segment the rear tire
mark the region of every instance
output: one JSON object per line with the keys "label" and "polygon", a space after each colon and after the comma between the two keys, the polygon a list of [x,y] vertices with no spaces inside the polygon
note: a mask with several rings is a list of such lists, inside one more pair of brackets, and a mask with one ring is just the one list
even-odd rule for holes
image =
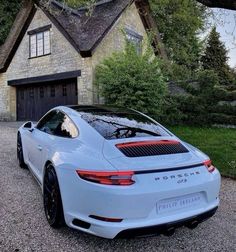
{"label": "rear tire", "polygon": [[23,169],[27,169],[28,168],[26,164],[25,164],[23,152],[22,142],[20,133],[18,133],[17,138],[17,157],[19,166]]}
{"label": "rear tire", "polygon": [[59,185],[56,173],[54,167],[50,163],[46,168],[44,177],[43,192],[44,211],[45,211],[46,218],[50,226],[54,228],[58,228],[63,227],[65,223],[61,197]]}

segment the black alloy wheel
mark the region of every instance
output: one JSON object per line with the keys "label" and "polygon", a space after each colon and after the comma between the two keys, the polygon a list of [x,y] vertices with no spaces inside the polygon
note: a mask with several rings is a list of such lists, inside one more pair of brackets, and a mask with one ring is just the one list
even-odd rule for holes
{"label": "black alloy wheel", "polygon": [[46,218],[51,227],[55,228],[59,228],[64,225],[64,216],[61,197],[58,181],[56,173],[54,168],[51,163],[46,167],[45,176],[44,174],[43,195],[44,207]]}
{"label": "black alloy wheel", "polygon": [[20,133],[18,133],[17,138],[17,157],[19,165],[21,168],[26,169],[27,167],[27,165],[25,164],[23,152],[22,142]]}

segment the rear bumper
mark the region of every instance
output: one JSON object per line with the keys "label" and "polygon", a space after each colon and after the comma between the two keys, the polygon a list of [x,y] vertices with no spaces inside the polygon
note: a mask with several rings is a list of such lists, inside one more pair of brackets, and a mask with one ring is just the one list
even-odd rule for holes
{"label": "rear bumper", "polygon": [[[58,173],[59,181],[63,180],[60,186],[63,201],[63,205],[66,224],[71,227],[97,236],[112,239],[135,230],[139,230],[158,229],[164,229],[181,223],[187,221],[193,221],[197,218],[199,223],[204,220],[204,213],[209,212],[209,218],[211,215],[211,211],[219,206],[220,173],[216,170],[210,175],[204,166],[183,171],[165,172],[158,174],[143,174],[135,176],[136,183],[128,187],[121,187],[101,185],[89,182],[83,180],[73,172],[63,169]],[[177,199],[196,194],[201,196],[201,200],[194,204],[183,208],[179,208],[161,211],[158,206],[167,200]],[[124,219],[120,223],[115,223],[98,220],[90,217],[92,215],[109,218]],[[186,183],[178,183],[178,175],[189,174]],[[175,175],[176,179],[169,178]],[[190,176],[194,172],[198,174]],[[168,180],[165,179],[168,175]],[[160,179],[155,178],[160,177]]]}
{"label": "rear bumper", "polygon": [[177,221],[163,224],[159,225],[150,226],[142,228],[136,228],[124,230],[119,233],[116,237],[117,238],[125,238],[129,237],[142,236],[154,234],[160,234],[171,235],[174,233],[175,229],[184,226],[186,226],[190,228],[194,228],[200,223],[212,217],[215,213],[218,208],[218,206],[208,211],[198,215],[192,217]]}
{"label": "rear bumper", "polygon": [[[219,201],[204,210],[200,211],[185,212],[182,216],[178,215],[170,216],[164,219],[148,219],[142,220],[138,219],[134,220],[127,220],[123,222],[119,223],[113,223],[96,220],[83,216],[79,216],[75,217],[70,215],[66,215],[66,221],[67,225],[73,228],[101,237],[109,239],[113,239],[117,237],[126,237],[139,236],[153,234],[163,234],[170,235],[175,229],[184,225],[188,226],[188,224],[191,229],[191,224],[195,225],[200,223],[214,215],[218,207]],[[83,227],[75,225],[74,218],[81,220],[89,225],[87,226],[83,225]]]}

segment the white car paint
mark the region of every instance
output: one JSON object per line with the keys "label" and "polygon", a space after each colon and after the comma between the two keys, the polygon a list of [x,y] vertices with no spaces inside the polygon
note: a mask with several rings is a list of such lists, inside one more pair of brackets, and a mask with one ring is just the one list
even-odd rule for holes
{"label": "white car paint", "polygon": [[[57,174],[62,198],[65,221],[68,226],[95,235],[112,239],[120,232],[127,229],[145,227],[178,221],[209,211],[219,205],[220,175],[216,168],[211,174],[203,164],[191,169],[191,165],[201,163],[210,158],[199,150],[181,140],[172,134],[158,139],[179,140],[190,152],[173,155],[150,156],[133,158],[127,157],[116,148],[115,144],[120,143],[140,141],[140,138],[107,140],[82,119],[80,113],[68,107],[59,107],[55,108],[67,114],[77,127],[79,131],[78,137],[72,139],[59,137],[45,133],[35,128],[31,131],[21,126],[19,130],[22,140],[24,159],[43,189],[43,180],[46,161],[52,162]],[[86,181],[80,178],[76,172],[77,169],[99,171],[120,171],[130,170],[134,171],[153,170],[158,172],[139,174],[133,175],[134,184],[129,186],[104,185]],[[110,218],[122,218],[123,222],[117,223],[107,222],[90,218],[90,214]],[[90,228],[86,229],[76,226],[72,222],[75,218],[92,224]],[[190,169],[167,171],[163,170],[190,165]],[[153,140],[153,137],[145,137],[141,140]],[[179,206],[186,201],[186,206]],[[168,205],[176,206],[171,209]],[[158,173],[160,169],[164,171]]]}

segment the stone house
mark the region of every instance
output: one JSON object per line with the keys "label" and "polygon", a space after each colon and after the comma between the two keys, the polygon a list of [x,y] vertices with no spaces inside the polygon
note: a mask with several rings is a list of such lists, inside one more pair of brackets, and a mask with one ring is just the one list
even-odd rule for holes
{"label": "stone house", "polygon": [[147,37],[147,31],[152,30],[156,31],[153,41],[154,51],[161,54],[162,48],[157,46],[160,39],[155,23],[151,15],[148,0],[108,0],[98,1],[91,15],[87,14],[88,10],[84,7],[77,10],[66,7],[55,1],[51,1],[48,6],[36,5],[33,1],[27,0],[17,16],[15,22],[5,43],[0,49],[0,120],[37,120],[51,108],[58,105],[77,104],[90,104],[99,103],[99,99],[93,86],[94,72],[97,64],[117,50],[123,50],[125,43],[125,36],[139,47]]}

